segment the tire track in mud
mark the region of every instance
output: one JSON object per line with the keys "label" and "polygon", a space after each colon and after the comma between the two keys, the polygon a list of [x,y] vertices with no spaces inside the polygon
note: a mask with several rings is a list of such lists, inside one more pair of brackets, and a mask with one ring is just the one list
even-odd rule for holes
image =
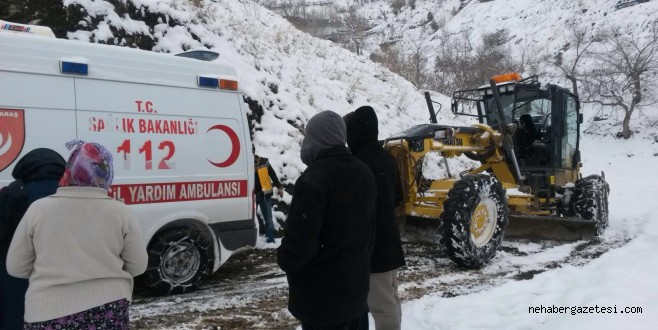
{"label": "tire track in mud", "polygon": [[136,289],[131,310],[131,324],[134,329],[243,329],[250,328],[273,329],[291,329],[295,321],[287,311],[287,284],[285,275],[276,265],[276,249],[251,249],[239,253],[233,256],[214,274],[205,280],[197,292],[174,296],[159,296],[153,292],[142,289]]}
{"label": "tire track in mud", "polygon": [[[276,249],[252,249],[234,255],[221,269],[206,280],[198,291],[188,294],[162,297],[143,289],[136,290],[131,311],[131,320],[133,329],[295,329],[299,323],[287,312],[287,284],[285,275],[276,265]],[[518,240],[504,241],[496,256],[488,266],[477,270],[464,269],[449,260],[436,244],[409,243],[403,244],[408,265],[399,272],[400,296],[405,301],[416,299],[428,294],[440,294],[447,298],[482,291],[510,281],[530,280],[538,274],[568,265],[582,266],[610,250],[621,247],[630,241],[630,236],[612,233],[590,241],[567,242]]]}
{"label": "tire track in mud", "polygon": [[400,284],[401,298],[406,301],[419,298],[427,294],[438,293],[445,297],[452,297],[482,291],[509,281],[529,280],[541,273],[567,265],[574,266],[582,266],[610,250],[621,247],[631,240],[629,236],[618,234],[594,239],[590,241],[566,242],[545,241],[537,242],[525,240],[510,240],[504,241],[495,258],[486,267],[476,270],[465,269],[458,266],[447,258],[436,245],[424,244],[409,244],[405,246],[405,255],[407,259],[407,267],[400,272]]}

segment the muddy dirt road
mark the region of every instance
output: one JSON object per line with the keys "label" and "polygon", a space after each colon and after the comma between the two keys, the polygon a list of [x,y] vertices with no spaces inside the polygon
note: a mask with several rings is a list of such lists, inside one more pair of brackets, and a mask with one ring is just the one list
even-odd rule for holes
{"label": "muddy dirt road", "polygon": [[[175,296],[159,297],[148,291],[137,290],[131,310],[131,321],[134,329],[295,329],[299,324],[287,311],[287,285],[285,274],[276,266],[276,249],[251,249],[235,255],[216,273],[206,280],[200,290],[193,293]],[[400,292],[404,302],[429,294],[439,294],[447,298],[484,290],[511,281],[530,280],[537,274],[567,265],[580,266],[610,250],[622,246],[630,240],[622,234],[610,234],[592,241],[565,242],[553,242],[505,241],[492,263],[480,270],[466,270],[458,267],[445,256],[435,244],[404,244],[407,266],[400,271]]]}

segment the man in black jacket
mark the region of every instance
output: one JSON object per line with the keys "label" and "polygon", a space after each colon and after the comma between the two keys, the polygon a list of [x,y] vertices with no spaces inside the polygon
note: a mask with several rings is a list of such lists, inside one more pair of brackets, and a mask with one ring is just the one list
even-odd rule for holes
{"label": "man in black jacket", "polygon": [[356,329],[360,315],[366,310],[369,285],[371,240],[373,235],[376,197],[375,179],[367,166],[352,155],[345,145],[346,139],[346,128],[342,117],[332,111],[324,111],[317,114],[308,121],[301,150],[301,159],[308,167],[297,180],[281,245],[278,249],[278,264],[287,276],[289,287],[289,312],[302,322],[302,329]]}
{"label": "man in black jacket", "polygon": [[374,109],[369,106],[362,106],[355,111],[345,116],[347,127],[347,142],[350,149],[355,156],[366,164],[375,176],[377,188],[375,242],[371,260],[370,290],[368,298],[368,305],[375,322],[375,329],[380,330],[399,330],[401,326],[401,305],[397,290],[397,270],[405,264],[398,225],[395,218],[395,209],[403,197],[402,188],[398,168],[394,157],[381,146],[378,141],[378,120]]}
{"label": "man in black jacket", "polygon": [[38,148],[27,153],[19,160],[13,170],[12,175],[16,180],[0,190],[0,213],[0,329],[23,329],[23,322],[25,294],[28,287],[28,280],[11,277],[7,272],[5,264],[9,246],[17,226],[27,209],[34,201],[55,193],[60,179],[64,172],[66,163],[63,157],[53,150],[45,148]]}

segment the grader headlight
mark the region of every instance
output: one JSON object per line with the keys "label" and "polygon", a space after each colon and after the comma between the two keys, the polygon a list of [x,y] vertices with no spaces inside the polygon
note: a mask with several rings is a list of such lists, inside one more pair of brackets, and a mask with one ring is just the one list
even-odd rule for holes
{"label": "grader headlight", "polygon": [[434,140],[441,140],[446,139],[447,135],[445,130],[438,130],[434,132],[434,137],[433,135]]}
{"label": "grader headlight", "polygon": [[484,132],[480,135],[480,139],[483,141],[487,141],[491,138],[491,134],[490,133],[485,131],[486,132]]}
{"label": "grader headlight", "polygon": [[438,141],[452,138],[455,134],[455,130],[452,128],[444,128],[446,129],[442,129],[434,131],[434,137],[433,135],[434,140]]}

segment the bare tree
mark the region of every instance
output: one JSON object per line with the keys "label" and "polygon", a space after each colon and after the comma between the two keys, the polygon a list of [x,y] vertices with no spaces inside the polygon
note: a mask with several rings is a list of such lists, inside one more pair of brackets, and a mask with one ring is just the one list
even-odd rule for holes
{"label": "bare tree", "polygon": [[274,7],[282,16],[287,18],[292,17],[296,17],[305,18],[306,14],[306,0],[282,0],[281,3]]}
{"label": "bare tree", "polygon": [[399,46],[395,45],[390,45],[383,49],[382,54],[371,54],[371,60],[380,63],[393,72],[397,73],[404,76],[404,72],[405,60],[404,55]]}
{"label": "bare tree", "polygon": [[344,32],[348,34],[351,41],[354,45],[356,54],[359,55],[361,54],[362,44],[365,37],[365,33],[369,28],[368,21],[363,17],[359,15],[355,6],[349,8],[347,13],[341,17],[341,22],[344,28]]}
{"label": "bare tree", "polygon": [[410,49],[411,51],[406,60],[406,73],[405,77],[418,88],[426,87],[426,84],[428,80],[428,72],[427,68],[428,56],[427,57],[428,48],[425,42],[421,39],[415,41]]}
{"label": "bare tree", "polygon": [[431,89],[448,94],[452,93],[456,89],[471,85],[468,81],[472,79],[469,76],[471,62],[474,50],[470,37],[466,32],[455,35],[448,34],[445,32],[438,36],[440,41],[438,48],[435,50],[436,54],[434,61],[434,68],[430,80]]}
{"label": "bare tree", "polygon": [[632,133],[630,127],[630,119],[635,109],[651,102],[658,78],[658,24],[654,23],[646,39],[635,35],[622,34],[619,29],[613,30],[605,43],[607,51],[595,54],[597,64],[595,69],[589,73],[585,84],[587,96],[585,101],[605,106],[620,107],[624,112],[621,135],[627,140]]}
{"label": "bare tree", "polygon": [[578,82],[581,78],[580,66],[585,58],[591,55],[590,47],[594,44],[597,38],[587,38],[585,28],[574,24],[571,29],[569,39],[569,43],[565,45],[565,49],[569,48],[573,43],[574,53],[572,57],[566,60],[564,58],[563,51],[558,52],[558,54],[553,57],[545,56],[544,60],[558,68],[566,79],[570,81],[572,85],[572,90],[575,95],[578,96]]}
{"label": "bare tree", "polygon": [[452,93],[455,89],[475,88],[489,80],[494,75],[513,70],[520,64],[514,62],[509,47],[505,46],[509,38],[508,31],[503,29],[483,36],[482,40],[478,43],[474,43],[470,36],[466,32],[455,35],[444,34],[440,36],[440,46],[435,50],[436,56],[434,60],[434,71],[430,78],[430,88],[445,93]]}
{"label": "bare tree", "polygon": [[518,46],[518,50],[513,58],[511,59],[512,63],[512,71],[521,73],[526,76],[535,74],[536,75],[542,75],[540,68],[541,58],[538,54],[536,48],[532,42],[525,42]]}

